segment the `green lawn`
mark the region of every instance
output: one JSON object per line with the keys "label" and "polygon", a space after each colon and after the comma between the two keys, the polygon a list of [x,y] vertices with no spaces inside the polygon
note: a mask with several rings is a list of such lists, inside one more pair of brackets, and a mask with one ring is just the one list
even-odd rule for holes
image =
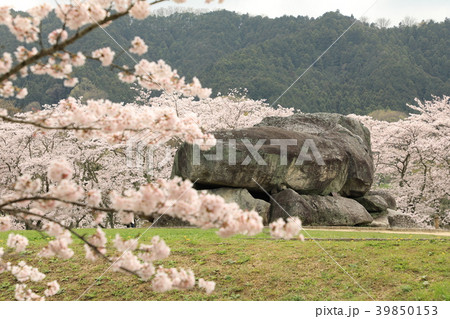
{"label": "green lawn", "polygon": [[[368,296],[351,280],[314,241],[301,242],[297,240],[287,241],[270,239],[267,230],[258,236],[251,238],[240,236],[224,239],[217,236],[213,230],[155,228],[146,231],[140,242],[148,243],[153,235],[160,235],[172,249],[172,255],[162,263],[165,267],[181,267],[193,269],[197,277],[217,281],[216,291],[209,296],[199,289],[161,293],[152,292],[150,283],[141,281],[130,275],[107,272],[101,279],[96,280],[108,266],[102,262],[90,263],[84,259],[84,251],[78,240],[72,245],[76,253],[71,260],[39,259],[34,254],[48,241],[40,233],[32,231],[21,231],[30,241],[30,249],[25,253],[14,255],[14,261],[25,260],[48,275],[45,282],[57,279],[63,290],[51,299],[58,300],[75,300],[90,286],[95,283],[91,289],[83,296],[82,300],[369,300]],[[428,235],[341,231],[329,231],[307,230],[312,237],[331,239],[318,242],[352,276],[377,300],[450,300],[450,238]],[[14,287],[12,274],[4,273],[0,275],[0,300],[10,300],[14,298]],[[105,230],[110,240],[118,231],[124,238],[132,238],[144,233],[144,229]],[[8,233],[0,233],[0,246],[5,247]],[[386,241],[360,240],[362,238],[380,238],[391,239]],[[332,241],[336,238],[348,238],[356,241]],[[30,285],[30,287],[42,287],[35,291],[42,294],[43,285]],[[81,230],[88,233],[94,230]]]}

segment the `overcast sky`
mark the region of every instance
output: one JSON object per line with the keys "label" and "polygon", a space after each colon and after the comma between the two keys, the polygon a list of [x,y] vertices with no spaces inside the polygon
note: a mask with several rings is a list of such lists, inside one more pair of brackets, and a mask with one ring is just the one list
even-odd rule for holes
{"label": "overcast sky", "polygon": [[[217,4],[217,0],[212,4],[205,4],[205,0],[189,0],[182,6],[198,8],[210,8],[212,9],[221,8],[242,13],[248,13],[254,15],[263,15],[271,17],[276,17],[286,15],[300,15],[313,17],[317,17],[328,11],[334,11],[338,8],[342,14],[348,15],[352,14],[358,18],[364,15],[369,18],[369,21],[374,21],[378,18],[382,17],[389,18],[392,22],[396,24],[406,16],[410,16],[420,20],[432,19],[436,21],[441,21],[450,16],[450,0],[336,0],[225,0],[223,4]],[[0,0],[0,6],[7,5],[14,7],[16,9],[24,10],[35,5],[45,2],[54,5],[55,0]],[[155,8],[175,4],[170,1],[165,4],[158,4]],[[366,11],[375,2],[375,4],[367,13]]]}

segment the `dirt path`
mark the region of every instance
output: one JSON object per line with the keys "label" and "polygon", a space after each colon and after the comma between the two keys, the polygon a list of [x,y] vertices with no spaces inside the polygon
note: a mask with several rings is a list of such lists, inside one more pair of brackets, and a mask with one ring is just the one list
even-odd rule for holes
{"label": "dirt path", "polygon": [[350,231],[355,232],[375,232],[382,233],[403,234],[414,234],[429,235],[450,237],[450,231],[443,230],[425,229],[386,229],[370,227],[360,228],[362,227],[319,227],[305,226],[304,228],[307,230],[311,230],[334,231],[341,231],[346,232]]}

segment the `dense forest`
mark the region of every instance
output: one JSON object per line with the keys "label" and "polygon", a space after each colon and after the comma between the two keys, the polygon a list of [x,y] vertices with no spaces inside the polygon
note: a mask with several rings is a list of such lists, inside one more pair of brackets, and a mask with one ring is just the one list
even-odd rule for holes
{"label": "dense forest", "polygon": [[[353,23],[354,19],[336,12],[329,12],[318,18],[284,16],[276,19],[238,14],[226,11],[216,11],[207,13],[176,13],[169,16],[152,16],[145,20],[140,21],[125,17],[105,29],[115,40],[101,30],[97,30],[88,37],[71,47],[71,51],[91,52],[94,48],[109,46],[116,51],[116,63],[120,65],[126,64],[132,66],[136,64],[122,51],[117,42],[126,49],[134,36],[139,35],[149,45],[149,52],[142,57],[152,60],[163,59],[188,79],[196,75],[205,87],[213,88],[214,95],[219,92],[226,93],[231,88],[247,88],[249,97],[256,99],[267,99],[268,103],[274,102],[305,69],[346,29]],[[380,28],[375,25],[358,21],[276,104],[299,109],[306,112],[327,112],[367,114],[377,109],[407,110],[406,103],[411,103],[415,97],[422,99],[430,99],[431,95],[450,95],[450,20],[438,23],[430,21],[411,26]],[[44,104],[51,104],[68,96],[91,98],[108,98],[114,101],[132,102],[137,91],[129,89],[129,84],[121,83],[114,72],[106,68],[97,67],[97,61],[90,61],[83,67],[74,69],[81,82],[74,88],[64,88],[61,81],[46,77],[29,76],[18,83],[27,86],[29,93],[26,99],[0,103],[15,103],[16,107],[30,110]],[[14,37],[0,26],[1,39],[0,51],[12,51],[18,44]],[[54,16],[44,20],[44,30],[48,32],[60,26]]]}

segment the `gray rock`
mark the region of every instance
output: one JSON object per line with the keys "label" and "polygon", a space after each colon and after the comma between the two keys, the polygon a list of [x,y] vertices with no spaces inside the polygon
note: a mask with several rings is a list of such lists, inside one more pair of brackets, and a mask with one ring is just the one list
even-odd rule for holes
{"label": "gray rock", "polygon": [[374,220],[369,225],[369,226],[374,227],[389,228],[390,226],[387,213],[385,213],[378,216],[379,217],[375,217],[372,215],[374,218]]}
{"label": "gray rock", "polygon": [[[336,143],[326,138],[305,133],[298,133],[275,127],[256,127],[237,130],[216,132],[214,134],[217,139],[224,142],[207,151],[200,151],[198,146],[183,144],[176,153],[172,174],[198,182],[195,184],[211,187],[224,186],[242,188],[259,192],[263,192],[262,188],[268,192],[276,192],[282,189],[290,188],[305,194],[318,194],[325,195],[335,192],[339,192],[347,181],[349,156],[345,149]],[[311,160],[305,160],[301,165],[297,163],[302,147],[312,140],[320,153],[322,161],[320,164],[311,154]],[[296,141],[297,145],[288,146],[285,157],[281,154],[280,147],[269,142],[274,139],[279,139]],[[266,141],[258,150],[261,159],[257,162],[245,144],[246,139],[253,145],[258,141]],[[205,158],[217,153],[222,153],[224,157],[217,159]],[[223,147],[223,153],[217,151]]]}
{"label": "gray rock", "polygon": [[388,207],[388,205],[384,198],[378,195],[365,195],[365,196],[357,198],[354,199],[359,202],[362,206],[364,206],[369,213],[374,212],[380,212],[385,211]]}
{"label": "gray rock", "polygon": [[383,190],[372,190],[368,192],[368,195],[375,195],[379,196],[383,198],[387,204],[389,209],[396,210],[397,208],[396,201],[394,197],[388,192]]}
{"label": "gray rock", "polygon": [[341,195],[348,197],[361,197],[369,191],[373,181],[374,173],[374,169],[369,130],[359,121],[340,114],[322,113],[315,113],[313,114],[297,114],[287,117],[272,117],[266,118],[260,123],[256,125],[258,127],[271,126],[282,128],[300,133],[307,134],[323,138],[330,141],[342,151],[346,152],[349,158],[348,169],[348,175],[342,189],[339,191]]}
{"label": "gray rock", "polygon": [[258,212],[263,219],[263,222],[266,226],[268,223],[268,215],[270,207],[270,203],[263,200],[254,198],[248,191],[247,189],[237,188],[220,188],[216,189],[211,189],[207,191],[212,194],[218,195],[224,198],[227,203],[234,202],[238,204],[241,209],[246,210],[254,210]]}
{"label": "gray rock", "polygon": [[402,213],[389,209],[387,209],[389,223],[391,227],[404,228],[418,228],[417,224],[411,216]]}
{"label": "gray rock", "polygon": [[191,224],[176,217],[172,217],[167,215],[164,215],[160,216],[155,216],[155,217],[152,221],[152,225],[155,227],[185,227],[192,226]]}
{"label": "gray rock", "polygon": [[339,226],[349,226],[362,225],[371,223],[373,219],[370,214],[366,211],[364,207],[352,199],[336,196],[301,195],[290,189],[288,189],[274,195],[269,216],[269,222],[275,221],[279,218],[285,219],[290,216],[298,216],[304,225]]}

